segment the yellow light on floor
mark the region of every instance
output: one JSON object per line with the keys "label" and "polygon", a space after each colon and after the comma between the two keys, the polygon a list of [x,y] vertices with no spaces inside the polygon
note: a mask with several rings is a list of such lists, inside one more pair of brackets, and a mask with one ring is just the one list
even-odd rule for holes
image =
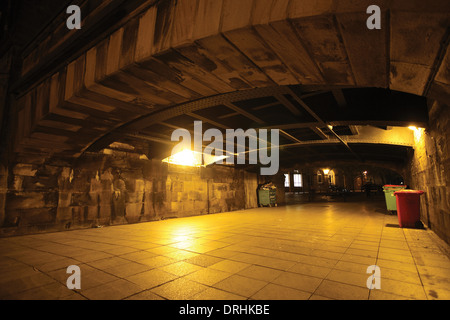
{"label": "yellow light on floor", "polygon": [[417,130],[417,127],[413,126],[409,126],[408,129],[415,131]]}

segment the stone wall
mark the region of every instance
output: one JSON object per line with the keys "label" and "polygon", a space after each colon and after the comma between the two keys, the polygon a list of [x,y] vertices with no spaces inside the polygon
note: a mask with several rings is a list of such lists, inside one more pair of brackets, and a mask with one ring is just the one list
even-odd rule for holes
{"label": "stone wall", "polygon": [[425,192],[421,197],[421,221],[448,243],[450,243],[450,138],[450,107],[436,102],[431,107],[429,113],[429,120],[430,126],[426,131],[420,130],[416,130],[415,135],[415,144],[414,153],[410,158],[408,171],[411,177],[408,177],[407,182],[412,189],[422,190]]}
{"label": "stone wall", "polygon": [[6,167],[1,164],[0,165],[0,226],[3,225],[5,218],[5,206],[6,202],[7,186],[8,175],[6,174],[8,173]]}
{"label": "stone wall", "polygon": [[185,167],[167,164],[160,161],[144,159],[137,154],[115,151],[107,153],[86,155],[79,164],[72,167],[56,166],[41,164],[16,164],[12,169],[1,168],[0,177],[0,235],[10,235],[63,230],[148,221],[170,218],[230,211],[257,207],[256,192],[258,178],[256,174],[224,166],[212,166],[204,168]]}

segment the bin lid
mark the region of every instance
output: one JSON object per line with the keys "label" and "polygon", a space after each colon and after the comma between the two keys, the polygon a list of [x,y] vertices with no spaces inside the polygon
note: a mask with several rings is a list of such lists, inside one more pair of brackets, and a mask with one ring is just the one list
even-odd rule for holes
{"label": "bin lid", "polygon": [[420,190],[400,190],[395,192],[394,191],[394,195],[401,194],[416,194],[420,195],[424,193],[424,191]]}

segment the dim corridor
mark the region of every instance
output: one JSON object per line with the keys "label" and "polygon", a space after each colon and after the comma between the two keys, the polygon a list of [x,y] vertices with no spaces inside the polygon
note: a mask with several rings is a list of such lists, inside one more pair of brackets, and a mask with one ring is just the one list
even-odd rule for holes
{"label": "dim corridor", "polygon": [[[0,299],[107,299],[232,300],[248,299],[259,300],[299,300],[332,299],[342,300],[413,299],[450,299],[450,261],[446,254],[448,246],[427,229],[399,229],[397,216],[385,214],[383,199],[372,199],[364,201],[324,201],[254,209],[126,225],[4,238],[0,239]],[[81,290],[69,290],[66,286],[69,265],[78,265],[81,271]],[[367,268],[376,264],[380,269],[380,289],[369,290],[366,285],[368,277]]]}

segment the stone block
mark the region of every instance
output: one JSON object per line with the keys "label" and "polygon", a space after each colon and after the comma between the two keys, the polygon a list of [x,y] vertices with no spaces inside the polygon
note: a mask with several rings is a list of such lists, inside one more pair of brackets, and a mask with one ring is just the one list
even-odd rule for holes
{"label": "stone block", "polygon": [[7,194],[7,210],[29,209],[32,208],[41,208],[46,206],[45,197],[45,193],[41,192],[19,192],[17,193],[11,193]]}
{"label": "stone block", "polygon": [[207,201],[194,201],[194,208],[196,211],[199,210],[199,213],[207,213],[208,206],[207,205]]}
{"label": "stone block", "polygon": [[56,218],[56,222],[61,223],[72,220],[72,208],[70,207],[58,207],[57,210]]}
{"label": "stone block", "polygon": [[184,183],[179,181],[176,181],[172,182],[171,190],[175,192],[183,192],[184,190]]}
{"label": "stone block", "polygon": [[181,192],[177,193],[178,197],[177,195],[177,201],[181,201],[182,202],[187,201],[189,197],[188,198],[189,193],[187,192]]}
{"label": "stone block", "polygon": [[131,192],[133,193],[128,192],[128,201],[126,202],[133,203],[141,202],[143,201],[144,193],[145,192],[141,191],[139,192]]}
{"label": "stone block", "polygon": [[113,191],[109,190],[104,190],[99,194],[100,196],[100,202],[102,205],[105,204],[110,205],[112,201],[113,195]]}
{"label": "stone block", "polygon": [[201,196],[199,192],[197,191],[189,191],[188,194],[188,200],[194,201],[197,200],[201,200]]}
{"label": "stone block", "polygon": [[100,219],[104,219],[108,218],[108,220],[111,216],[112,211],[112,207],[109,205],[101,205],[100,208],[99,213],[99,217]]}
{"label": "stone block", "polygon": [[6,215],[5,214],[6,196],[6,192],[0,191],[0,227],[3,226],[5,219]]}
{"label": "stone block", "polygon": [[187,212],[195,210],[194,209],[194,201],[189,200],[187,201],[186,201],[182,203],[183,211],[183,212]]}
{"label": "stone block", "polygon": [[170,211],[173,212],[177,212],[179,211],[179,207],[181,203],[182,202],[172,201],[170,203]]}
{"label": "stone block", "polygon": [[35,176],[37,169],[33,168],[33,165],[29,164],[16,164],[13,169],[13,174],[23,176]]}
{"label": "stone block", "polygon": [[74,206],[82,206],[92,204],[91,198],[90,198],[88,193],[82,192],[73,192],[71,195],[71,205]]}
{"label": "stone block", "polygon": [[79,225],[83,223],[85,219],[84,218],[84,206],[74,206],[70,207],[72,210],[72,223],[75,224]]}
{"label": "stone block", "polygon": [[99,212],[99,207],[97,206],[88,206],[87,209],[87,213],[86,220],[89,221],[94,221],[98,218]]}
{"label": "stone block", "polygon": [[24,226],[37,225],[55,223],[55,214],[53,208],[33,208],[31,209],[26,209],[20,210],[20,221],[19,226]]}
{"label": "stone block", "polygon": [[141,201],[140,203],[129,203],[126,205],[126,209],[125,218],[128,223],[135,223],[139,221],[141,215],[142,205],[143,205]]}

